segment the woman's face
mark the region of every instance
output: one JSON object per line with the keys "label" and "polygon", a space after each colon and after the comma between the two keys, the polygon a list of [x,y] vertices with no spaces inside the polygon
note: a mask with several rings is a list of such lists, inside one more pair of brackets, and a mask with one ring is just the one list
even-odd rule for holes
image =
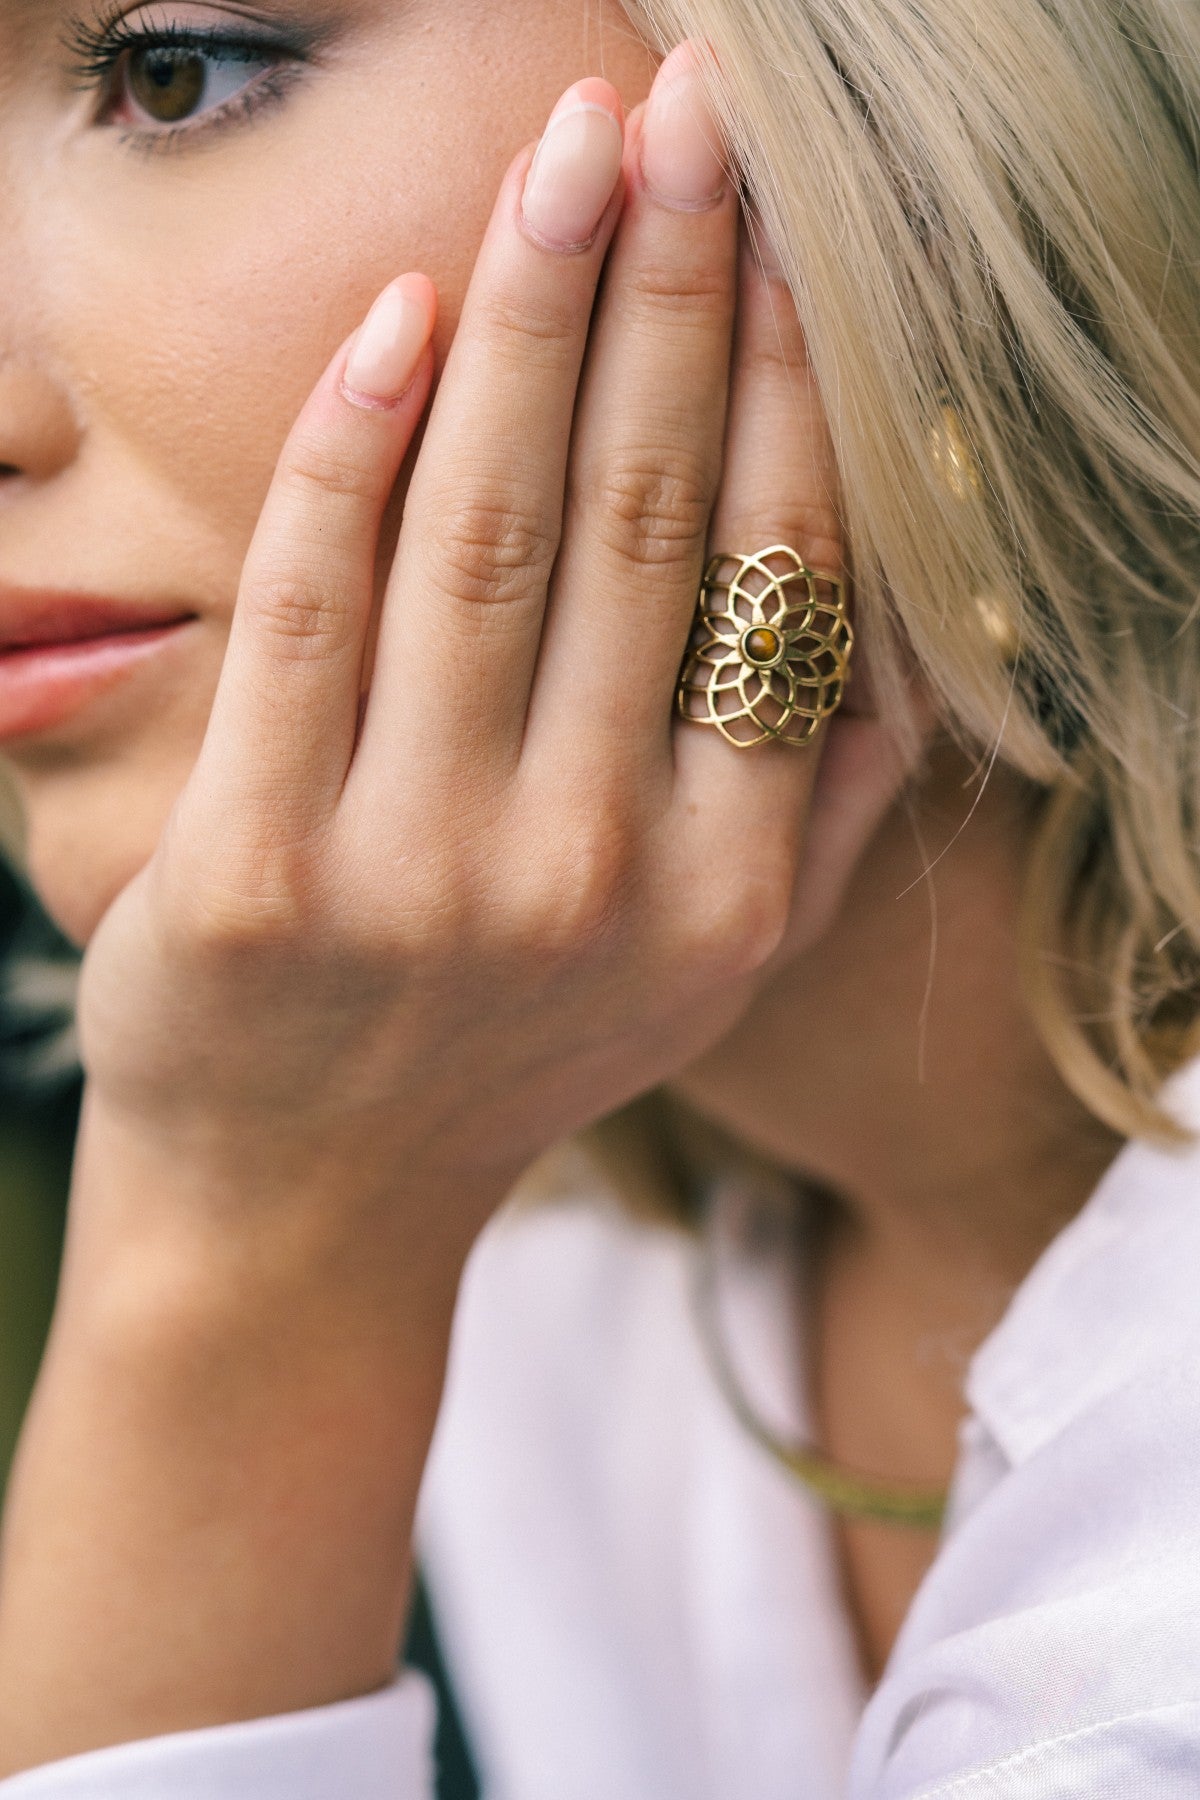
{"label": "woman's face", "polygon": [[[652,59],[613,0],[145,0],[0,0],[0,605],[0,640],[11,634],[15,587],[86,594],[188,619],[106,674],[93,674],[53,703],[0,690],[0,747],[16,775],[28,822],[29,863],[45,902],[71,935],[82,942],[116,893],[147,858],[199,747],[221,662],[242,563],[283,438],[320,371],[389,278],[416,267],[441,289],[440,349],[451,334],[502,170],[571,80],[602,71],[634,105],[650,87]],[[117,34],[207,31],[252,43],[197,59],[142,50],[82,92],[64,38],[99,30],[117,14]],[[381,565],[396,540],[402,480],[381,545]]]}

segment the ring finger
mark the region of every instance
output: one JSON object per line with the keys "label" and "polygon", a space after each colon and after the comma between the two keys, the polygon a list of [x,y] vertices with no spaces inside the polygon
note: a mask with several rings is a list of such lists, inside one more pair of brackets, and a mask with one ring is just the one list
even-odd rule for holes
{"label": "ring finger", "polygon": [[[843,580],[846,574],[834,451],[826,417],[809,362],[804,335],[790,292],[773,267],[763,268],[742,233],[739,306],[722,484],[711,522],[710,553],[741,557],[778,545],[790,546],[809,568]],[[810,747],[762,744],[742,753],[716,730],[684,723],[676,733],[676,764],[681,782],[719,808],[724,800],[744,824],[763,809],[777,819],[781,806],[802,823],[804,799],[814,780],[820,734]]]}

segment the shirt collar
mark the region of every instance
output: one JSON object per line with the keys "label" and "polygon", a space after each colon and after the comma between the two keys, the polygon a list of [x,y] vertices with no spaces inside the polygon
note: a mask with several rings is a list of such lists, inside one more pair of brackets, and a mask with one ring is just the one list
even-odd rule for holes
{"label": "shirt collar", "polygon": [[[1164,1148],[1139,1139],[1124,1145],[1078,1216],[1055,1238],[1018,1289],[1002,1319],[972,1358],[965,1389],[969,1405],[1012,1464],[1027,1459],[1075,1418],[1160,1359],[1173,1356],[1200,1336],[1200,1141],[1177,1150]],[[1162,1102],[1183,1125],[1200,1132],[1200,1060],[1197,1056],[1163,1084]]]}

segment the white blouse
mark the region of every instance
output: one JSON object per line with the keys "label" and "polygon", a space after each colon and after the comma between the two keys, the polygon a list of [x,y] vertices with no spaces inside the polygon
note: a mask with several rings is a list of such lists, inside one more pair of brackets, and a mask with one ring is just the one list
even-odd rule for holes
{"label": "white blouse", "polygon": [[[824,1513],[732,1418],[705,1358],[693,1311],[695,1245],[680,1233],[634,1225],[603,1197],[503,1212],[479,1241],[463,1285],[445,1399],[421,1497],[419,1543],[442,1640],[488,1800],[1143,1800],[1200,1798],[1200,1146],[1176,1153],[1133,1142],[1121,1151],[1085,1208],[1044,1253],[971,1363],[951,1505],[936,1558],[914,1600],[882,1681],[868,1696],[859,1671]],[[424,1677],[408,1672],[383,1692],[323,1709],[155,1739],[84,1755],[0,1782],[0,1800],[430,1800],[434,1701]],[[789,1432],[805,1429],[794,1295],[780,1292],[782,1259],[754,1250],[754,1196],[723,1194],[722,1219],[743,1247],[721,1278],[725,1324],[761,1407]],[[1200,1058],[1167,1087],[1176,1115],[1200,1129]]]}

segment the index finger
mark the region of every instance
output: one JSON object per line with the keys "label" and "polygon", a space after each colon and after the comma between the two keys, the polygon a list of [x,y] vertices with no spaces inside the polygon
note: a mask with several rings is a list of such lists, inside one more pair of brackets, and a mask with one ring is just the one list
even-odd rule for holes
{"label": "index finger", "polygon": [[571,87],[554,110],[533,160],[519,156],[507,175],[479,255],[415,470],[381,623],[362,741],[365,780],[376,767],[390,776],[398,761],[457,772],[474,747],[485,766],[497,769],[519,755],[550,575],[561,536],[566,462],[579,377],[601,268],[621,208],[622,104],[611,84],[593,77]]}

